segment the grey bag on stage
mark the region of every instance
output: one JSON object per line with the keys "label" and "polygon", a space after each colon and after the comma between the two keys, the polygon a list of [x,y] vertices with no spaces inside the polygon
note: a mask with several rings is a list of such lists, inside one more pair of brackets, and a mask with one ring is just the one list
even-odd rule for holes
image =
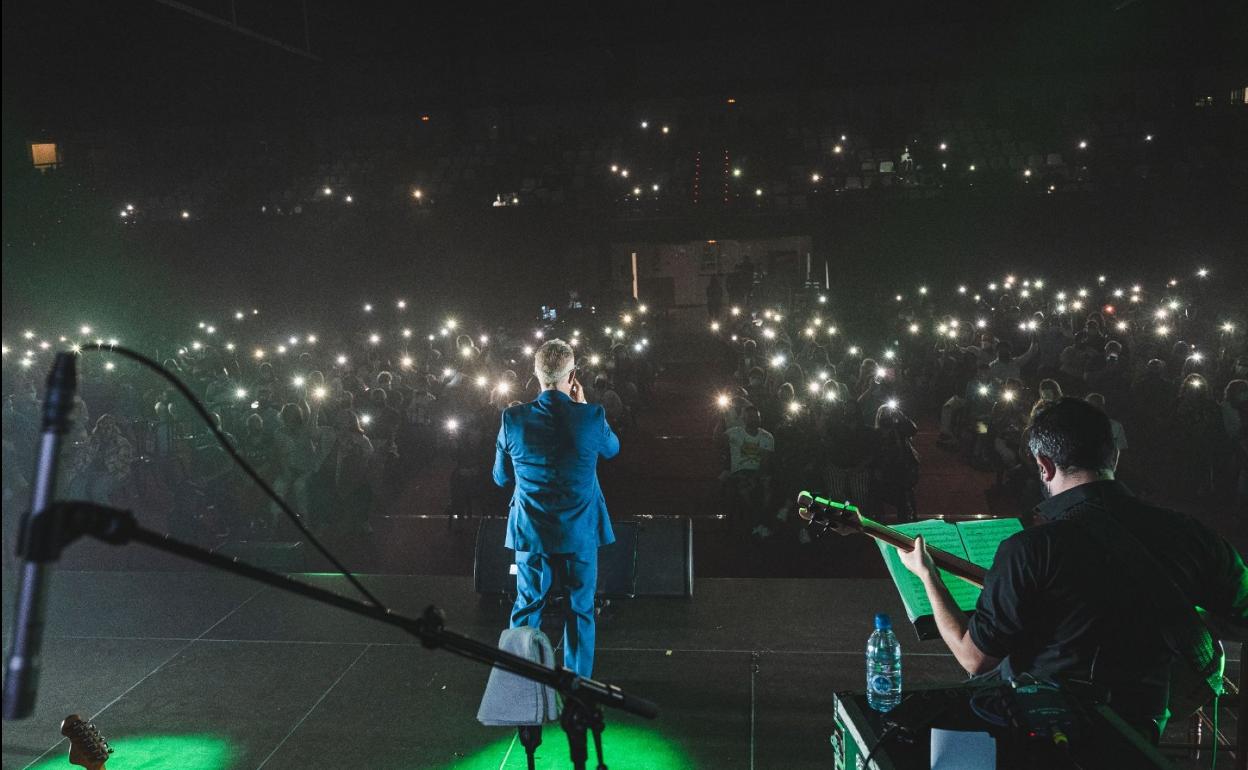
{"label": "grey bag on stage", "polygon": [[[533,682],[495,666],[491,671],[477,716],[479,722],[487,726],[504,726],[511,727],[541,724],[559,719],[559,704],[557,691],[550,687]],[[554,650],[549,639],[540,629],[522,627],[504,630],[500,636],[499,649],[554,669]]]}

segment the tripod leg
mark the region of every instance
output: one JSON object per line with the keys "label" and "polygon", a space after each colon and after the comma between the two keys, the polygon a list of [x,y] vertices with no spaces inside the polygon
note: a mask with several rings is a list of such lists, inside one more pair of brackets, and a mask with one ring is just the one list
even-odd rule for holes
{"label": "tripod leg", "polygon": [[528,770],[535,770],[535,754],[536,750],[542,741],[542,727],[539,725],[531,725],[529,726],[519,726],[518,731],[519,739],[526,752],[526,757]]}
{"label": "tripod leg", "polygon": [[575,699],[568,699],[565,703],[560,722],[568,738],[570,757],[574,770],[585,770],[588,757],[587,740],[586,732],[587,728],[587,718],[581,705]]}
{"label": "tripod leg", "polygon": [[597,759],[597,770],[609,770],[603,758],[602,739],[602,734],[605,728],[605,724],[601,708],[595,706],[592,710],[590,717],[590,728],[592,731]]}

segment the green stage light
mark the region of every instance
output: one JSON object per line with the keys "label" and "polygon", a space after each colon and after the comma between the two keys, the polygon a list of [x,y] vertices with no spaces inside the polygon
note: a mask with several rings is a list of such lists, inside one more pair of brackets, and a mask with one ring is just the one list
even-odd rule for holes
{"label": "green stage light", "polygon": [[[684,752],[669,738],[652,728],[628,724],[612,723],[608,713],[608,723],[603,735],[604,758],[609,766],[627,767],[633,770],[665,770],[699,766],[696,762]],[[440,766],[444,770],[521,770],[526,766],[525,751],[512,731],[505,737],[454,763]],[[536,768],[565,768],[569,765],[567,741],[557,723],[544,726],[542,745],[537,749]],[[587,737],[591,764],[596,761],[591,735]]]}
{"label": "green stage light", "polygon": [[[177,767],[181,770],[223,770],[232,766],[237,752],[232,742],[223,736],[211,734],[124,736],[117,737],[104,733],[115,752],[108,762],[109,770],[157,770],[161,768]],[[32,766],[31,770],[63,770],[69,765],[59,750],[56,755]]]}

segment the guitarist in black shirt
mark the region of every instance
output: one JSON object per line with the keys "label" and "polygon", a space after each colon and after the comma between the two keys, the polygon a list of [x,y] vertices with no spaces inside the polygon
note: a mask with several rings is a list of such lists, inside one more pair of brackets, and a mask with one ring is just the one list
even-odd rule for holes
{"label": "guitarist in black shirt", "polygon": [[1243,640],[1248,632],[1248,577],[1242,557],[1229,542],[1189,516],[1143,503],[1113,478],[1118,456],[1106,414],[1082,400],[1067,397],[1037,411],[1031,422],[1028,441],[1047,499],[1036,508],[1037,524],[1002,541],[974,613],[969,619],[954,603],[921,539],[900,558],[923,581],[940,634],[962,667],[974,675],[990,674],[1007,680],[1025,672],[1042,679],[1089,681],[1108,690],[1111,704],[1123,718],[1157,742],[1170,714],[1169,704],[1187,693],[1171,692],[1171,667],[1196,670],[1195,679],[1220,682],[1221,650],[1196,610],[1198,606],[1221,638]]}

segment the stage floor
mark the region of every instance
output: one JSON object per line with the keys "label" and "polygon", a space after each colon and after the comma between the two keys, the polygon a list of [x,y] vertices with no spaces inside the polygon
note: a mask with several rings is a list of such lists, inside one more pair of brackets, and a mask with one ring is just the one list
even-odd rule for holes
{"label": "stage floor", "polygon": [[[231,576],[199,572],[58,571],[54,576],[38,708],[33,718],[3,728],[3,768],[67,767],[57,726],[71,712],[92,716],[117,751],[108,768],[298,768],[524,768],[524,753],[509,729],[481,727],[474,719],[488,670],[444,652],[428,651],[398,632]],[[828,768],[833,691],[863,688],[863,650],[874,612],[905,617],[890,581],[877,579],[706,579],[698,581],[693,599],[646,598],[611,603],[600,619],[597,676],[660,704],[660,717],[651,722],[608,711],[604,758],[612,768]],[[365,576],[365,583],[396,610],[417,615],[429,602],[446,609],[450,629],[493,641],[506,622],[506,606],[474,594],[469,577]],[[920,642],[905,628],[901,629],[906,684],[957,681],[961,673],[940,642]],[[548,728],[538,755],[541,767],[566,767],[566,743],[557,726]],[[11,621],[13,575],[6,570],[3,614],[6,643]],[[305,575],[308,581],[346,591],[341,577]]]}

